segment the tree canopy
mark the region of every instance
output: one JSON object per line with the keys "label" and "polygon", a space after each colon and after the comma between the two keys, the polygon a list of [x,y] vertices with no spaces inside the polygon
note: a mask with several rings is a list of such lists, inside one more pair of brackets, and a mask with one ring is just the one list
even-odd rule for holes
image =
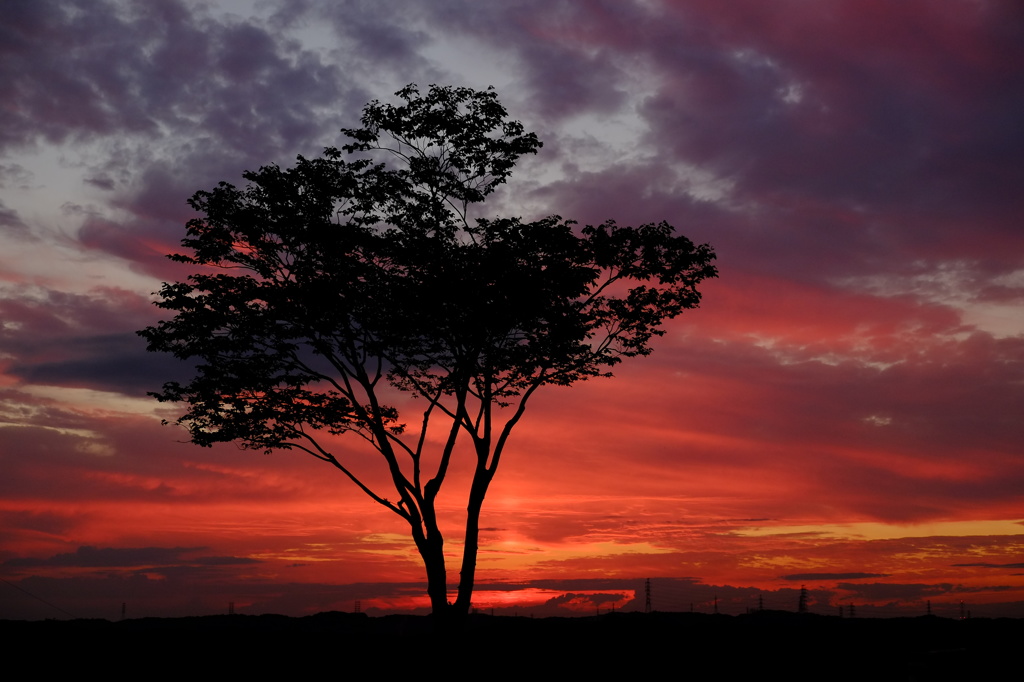
{"label": "tree canopy", "polygon": [[[397,93],[398,105],[372,101],[363,111],[360,128],[342,130],[351,142],[284,170],[273,164],[242,175],[248,183],[242,188],[223,182],[211,191],[198,191],[189,202],[200,216],[188,222],[183,252],[170,258],[196,267],[187,281],[163,285],[157,305],[174,316],[140,331],[150,349],[195,362],[195,377],[187,383],[168,382],[155,398],[185,405],[179,420],[198,446],[231,441],[259,451],[300,450],[336,467],[365,493],[406,521],[425,565],[433,612],[459,616],[468,612],[474,583],[481,507],[511,433],[537,389],[608,375],[622,359],[650,354],[652,338],[663,334],[663,322],[700,303],[699,282],[716,275],[713,250],[677,234],[667,222],[625,228],[612,222],[582,228],[556,215],[529,222],[518,218],[471,219],[471,209],[505,182],[521,155],[536,153],[542,143],[507,114],[493,90],[431,86],[424,95],[412,84]],[[453,458],[469,452],[473,458],[458,595],[451,604],[435,503]],[[381,456],[394,490],[373,490],[331,445],[339,434],[355,434]],[[409,416],[394,407],[403,392],[421,398],[419,413]]]}

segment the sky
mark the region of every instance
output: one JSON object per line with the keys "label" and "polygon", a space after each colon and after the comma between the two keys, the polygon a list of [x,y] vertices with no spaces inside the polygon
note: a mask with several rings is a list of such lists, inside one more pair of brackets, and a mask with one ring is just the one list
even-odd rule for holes
{"label": "sky", "polygon": [[[148,353],[135,331],[160,320],[153,291],[190,273],[165,257],[179,248],[192,194],[270,163],[286,166],[343,141],[338,129],[356,124],[363,105],[413,83],[495,88],[506,109],[545,143],[486,205],[493,214],[636,225],[664,220],[717,252],[718,279],[704,283],[702,306],[672,321],[650,357],[621,364],[613,377],[540,392],[512,439],[485,505],[475,606],[498,613],[577,615],[644,608],[647,578],[654,609],[738,613],[757,606],[795,610],[803,586],[813,613],[883,615],[1024,616],[1024,129],[1024,9],[1013,1],[673,0],[342,1],[310,0],[5,0],[0,33],[0,618],[135,617],[222,613],[425,612],[424,573],[402,523],[325,464],[297,453],[259,454],[232,446],[195,448],[181,429],[160,424],[178,413],[145,396],[182,372],[171,359]],[[453,495],[442,502],[445,518],[457,525],[466,503]],[[338,444],[352,462],[373,463],[358,441]]]}

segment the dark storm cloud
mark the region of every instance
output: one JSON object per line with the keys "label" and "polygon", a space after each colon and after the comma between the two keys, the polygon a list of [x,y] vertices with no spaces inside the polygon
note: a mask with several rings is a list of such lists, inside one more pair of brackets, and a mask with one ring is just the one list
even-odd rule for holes
{"label": "dark storm cloud", "polygon": [[193,365],[168,356],[150,354],[145,349],[145,342],[132,332],[119,335],[111,335],[63,340],[74,345],[74,356],[55,361],[33,362],[14,362],[6,368],[5,373],[30,384],[86,388],[119,392],[128,395],[141,397],[148,391],[156,390],[167,381],[187,381],[194,373]]}
{"label": "dark storm cloud", "polygon": [[0,299],[0,318],[7,323],[0,332],[0,351],[9,359],[4,373],[29,383],[51,385],[112,389],[135,395],[157,388],[172,377],[187,375],[188,366],[172,358],[152,356],[145,351],[145,341],[134,332],[151,321],[154,311],[147,297],[121,290],[106,289],[80,294],[50,290],[22,289]]}

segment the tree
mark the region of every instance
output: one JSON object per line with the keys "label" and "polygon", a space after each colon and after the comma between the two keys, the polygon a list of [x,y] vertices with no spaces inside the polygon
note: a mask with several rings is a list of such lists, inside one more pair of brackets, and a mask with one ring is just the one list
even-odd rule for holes
{"label": "tree", "polygon": [[[482,504],[512,433],[538,388],[606,376],[623,359],[648,354],[665,321],[699,304],[698,283],[716,275],[711,248],[674,234],[667,222],[624,228],[612,222],[580,228],[556,215],[528,223],[516,218],[471,219],[471,210],[506,180],[520,155],[535,153],[542,143],[506,114],[494,91],[432,86],[425,95],[412,85],[398,92],[399,106],[372,101],[363,111],[361,128],[343,130],[351,143],[285,170],[273,165],[243,174],[248,183],[242,190],[228,183],[194,194],[189,203],[201,216],[190,221],[182,245],[189,253],[169,256],[198,270],[184,282],[163,284],[157,306],[175,315],[139,332],[151,349],[196,362],[195,377],[187,384],[171,382],[152,395],[162,402],[184,403],[185,412],[178,420],[198,446],[230,441],[258,451],[300,450],[341,470],[361,491],[406,521],[425,567],[433,614],[458,618],[468,612],[474,584]],[[451,604],[436,503],[454,457],[469,456],[473,467],[457,596]],[[370,485],[332,447],[340,433],[360,437],[379,455],[393,485],[392,499]],[[407,423],[394,405],[404,392],[420,399],[415,425]],[[428,434],[439,433],[441,445],[430,450]]]}

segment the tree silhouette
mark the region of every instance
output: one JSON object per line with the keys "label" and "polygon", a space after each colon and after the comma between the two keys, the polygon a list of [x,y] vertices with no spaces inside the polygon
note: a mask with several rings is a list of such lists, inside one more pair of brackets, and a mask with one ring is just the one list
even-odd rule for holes
{"label": "tree silhouette", "polygon": [[[605,376],[623,359],[648,354],[663,321],[699,304],[698,282],[716,275],[711,248],[676,235],[667,223],[622,228],[613,222],[580,228],[556,215],[528,223],[516,218],[470,219],[469,212],[506,180],[519,157],[542,147],[536,136],[508,118],[494,91],[432,86],[425,95],[412,85],[398,92],[399,106],[372,101],[363,111],[361,128],[342,130],[352,142],[284,170],[274,165],[243,174],[248,183],[242,190],[228,183],[194,194],[189,203],[202,216],[190,221],[182,245],[189,253],[170,256],[197,269],[185,282],[163,284],[157,305],[175,315],[141,331],[150,349],[196,362],[195,377],[187,384],[169,382],[154,397],[186,406],[178,421],[201,447],[229,440],[260,451],[300,450],[335,467],[371,498],[406,521],[425,566],[432,609],[437,616],[463,617],[469,610],[475,576],[481,507],[512,432],[538,388]],[[454,457],[472,460],[463,553],[456,600],[449,604],[445,559],[436,503]],[[351,468],[335,447],[339,434],[355,434],[378,453],[394,487],[388,497]],[[394,406],[404,392],[420,399],[414,423],[407,422]]]}

